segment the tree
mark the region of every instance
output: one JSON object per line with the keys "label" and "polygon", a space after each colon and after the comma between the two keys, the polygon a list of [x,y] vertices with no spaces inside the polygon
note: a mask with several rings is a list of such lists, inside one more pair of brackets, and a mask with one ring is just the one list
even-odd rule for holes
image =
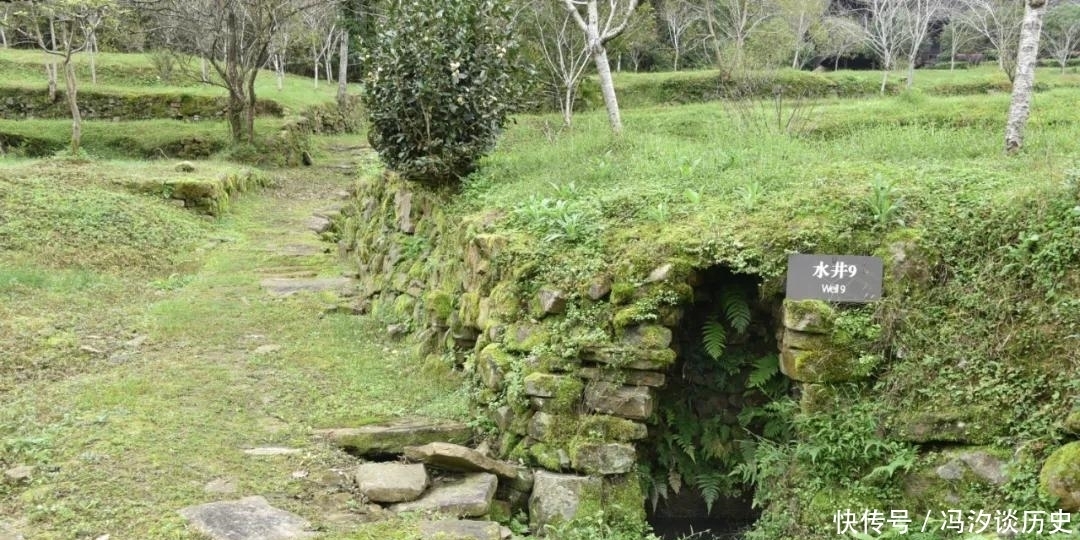
{"label": "tree", "polygon": [[902,27],[904,31],[904,41],[907,45],[908,67],[908,73],[906,83],[906,87],[910,89],[913,84],[915,70],[920,51],[930,29],[930,25],[942,12],[945,4],[943,0],[905,0],[902,12],[903,22]]}
{"label": "tree", "polygon": [[864,6],[862,17],[862,22],[867,38],[867,44],[879,58],[883,73],[879,93],[884,94],[887,86],[889,72],[893,69],[895,61],[905,45],[905,7],[902,0],[863,0]]}
{"label": "tree", "polygon": [[656,54],[661,45],[661,41],[658,35],[658,23],[651,3],[644,3],[639,5],[632,16],[628,25],[622,34],[610,42],[608,46],[610,52],[616,56],[616,71],[622,71],[622,57],[626,56],[632,65],[635,72],[640,70],[642,61],[648,56]]}
{"label": "tree", "polygon": [[[80,152],[82,119],[77,97],[78,85],[72,60],[74,55],[91,47],[92,31],[86,31],[88,27],[97,28],[105,14],[116,8],[111,0],[53,0],[46,1],[26,2],[17,7],[18,13],[24,24],[22,32],[42,50],[62,60],[65,85],[65,96],[72,119],[71,145],[70,149],[73,156],[77,156]],[[48,70],[50,77],[50,95],[55,92],[56,66],[54,62]],[[48,29],[49,38],[44,37]]]}
{"label": "tree", "polygon": [[[622,126],[619,108],[610,69],[606,46],[608,42],[618,36],[625,30],[638,3],[638,0],[608,0],[607,13],[602,19],[597,0],[559,0],[585,35],[587,46],[595,64],[603,98],[612,130],[617,135],[621,134]],[[579,10],[580,6],[585,8],[584,16]]]}
{"label": "tree", "polygon": [[764,22],[774,15],[773,6],[771,0],[706,0],[710,4],[714,4],[717,10],[717,27],[734,49],[733,58],[731,64],[733,70],[740,71],[744,68],[746,45],[754,31]]}
{"label": "tree", "polygon": [[199,56],[208,60],[219,78],[210,78],[203,82],[223,87],[227,92],[227,117],[233,142],[254,142],[257,99],[255,85],[259,69],[267,63],[275,36],[284,23],[304,11],[318,6],[326,0],[147,0],[148,8],[158,20],[159,30],[169,36],[176,51]]}
{"label": "tree", "polygon": [[582,76],[589,63],[589,50],[583,34],[578,30],[569,13],[549,0],[535,0],[532,15],[530,42],[543,60],[542,68],[562,111],[564,125],[569,128],[572,124],[572,115],[578,87]]}
{"label": "tree", "polygon": [[701,20],[700,13],[688,0],[665,0],[661,5],[660,14],[665,24],[669,41],[674,54],[673,69],[678,72],[680,59],[685,47],[685,35],[691,28]]}
{"label": "tree", "polygon": [[1011,82],[1015,78],[1016,71],[1017,49],[1022,19],[1024,15],[1024,3],[1014,0],[956,0],[965,8],[958,12],[961,20],[989,42],[997,57],[998,65],[1006,74]]}
{"label": "tree", "polygon": [[828,16],[823,19],[823,39],[818,45],[823,55],[834,59],[833,70],[838,70],[840,59],[856,48],[865,45],[868,40],[865,28],[847,16]]}
{"label": "tree", "polygon": [[792,69],[801,69],[803,62],[802,54],[808,49],[810,32],[813,28],[821,23],[829,4],[828,0],[775,0],[780,16],[795,39],[794,52],[792,63]]}
{"label": "tree", "polygon": [[943,28],[941,34],[941,38],[942,47],[949,51],[950,70],[955,70],[957,57],[961,50],[974,40],[976,34],[971,27],[965,24],[960,12],[963,8],[962,6],[952,6],[946,10],[946,15],[950,20]]}
{"label": "tree", "polygon": [[1024,132],[1030,111],[1030,103],[1033,90],[1043,16],[1046,9],[1046,0],[1026,0],[1018,48],[1017,69],[1013,87],[1005,134],[1005,150],[1009,153],[1017,152],[1023,145]]}
{"label": "tree", "polygon": [[512,112],[517,110],[525,92],[517,33],[509,6],[503,0],[394,0],[378,33],[364,43],[364,64],[366,68],[362,100],[370,121],[368,140],[386,165],[408,179],[433,184],[453,184],[475,169],[477,160],[491,149]]}
{"label": "tree", "polygon": [[[338,34],[338,12],[336,7],[328,1],[301,11],[300,18],[304,30],[303,37],[308,49],[312,63],[314,87],[318,89],[320,64],[331,54]],[[325,73],[327,80],[331,78],[330,70],[326,68]]]}
{"label": "tree", "polygon": [[1043,37],[1046,52],[1058,62],[1062,73],[1064,73],[1073,51],[1080,42],[1080,5],[1073,3],[1063,3],[1049,9],[1045,15],[1045,23]]}

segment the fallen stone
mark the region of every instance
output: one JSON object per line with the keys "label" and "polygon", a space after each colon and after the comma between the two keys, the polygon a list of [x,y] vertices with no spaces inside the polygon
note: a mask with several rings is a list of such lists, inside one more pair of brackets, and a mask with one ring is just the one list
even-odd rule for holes
{"label": "fallen stone", "polygon": [[245,454],[253,456],[269,456],[292,455],[299,454],[303,451],[301,449],[284,447],[258,447],[242,450]]}
{"label": "fallen stone", "polygon": [[458,517],[477,517],[487,515],[497,487],[497,476],[487,473],[472,473],[458,481],[433,487],[422,497],[415,501],[392,505],[391,510],[398,513],[405,512],[436,513]]}
{"label": "fallen stone", "polygon": [[567,300],[564,293],[558,290],[543,288],[537,294],[535,308],[535,314],[540,318],[550,315],[562,313],[565,309]]}
{"label": "fallen stone", "polygon": [[533,491],[529,501],[530,526],[535,531],[542,531],[547,524],[562,521],[569,521],[576,517],[583,495],[587,492],[600,492],[602,481],[598,478],[552,473],[545,471],[536,471]]}
{"label": "fallen stone", "polygon": [[31,466],[21,465],[4,471],[4,480],[9,483],[22,483],[29,482],[32,478],[35,472],[35,468]]}
{"label": "fallen stone", "polygon": [[655,404],[652,393],[648,387],[636,386],[622,386],[601,381],[593,381],[586,386],[585,395],[585,403],[590,409],[599,412],[636,420],[647,420],[652,414]]}
{"label": "fallen stone", "polygon": [[645,281],[647,283],[653,283],[667,280],[671,275],[674,268],[671,263],[667,263],[658,267],[652,271]]}
{"label": "fallen stone", "polygon": [[587,474],[598,475],[607,475],[622,474],[628,472],[634,468],[636,461],[636,453],[635,448],[632,444],[618,443],[608,443],[600,444],[591,443],[578,445],[574,450],[571,461],[571,467],[576,470]]}
{"label": "fallen stone", "polygon": [[404,454],[408,459],[425,463],[434,467],[453,471],[468,472],[488,472],[509,480],[517,477],[519,471],[511,464],[490,458],[470,448],[450,443],[435,442],[420,446],[408,447],[404,448]]}
{"label": "fallen stone", "polygon": [[183,161],[179,163],[174,168],[176,172],[193,172],[196,170],[195,165],[188,161]]}
{"label": "fallen stone", "polygon": [[969,467],[975,475],[995,485],[1002,485],[1008,480],[1005,468],[1005,464],[998,458],[984,451],[961,452],[957,457]]}
{"label": "fallen stone", "polygon": [[359,466],[355,472],[354,479],[361,493],[373,502],[388,503],[406,502],[415,500],[422,495],[428,484],[428,477],[424,464],[374,463],[366,463]]}
{"label": "fallen stone", "polygon": [[219,478],[209,481],[204,487],[204,492],[214,494],[234,494],[237,490],[236,482],[231,479],[223,478]]}
{"label": "fallen stone", "polygon": [[590,284],[587,293],[587,295],[591,300],[598,301],[609,295],[612,289],[612,282],[610,278],[605,276],[597,279]]}
{"label": "fallen stone", "polygon": [[422,521],[419,526],[422,540],[501,540],[501,530],[498,523],[487,521],[457,520],[442,520],[438,521]]}
{"label": "fallen stone", "polygon": [[308,521],[294,514],[270,506],[263,497],[255,496],[232,501],[210,503],[181,509],[179,513],[199,532],[208,536],[214,540],[289,540],[315,537],[314,533],[310,531],[311,525]]}
{"label": "fallen stone", "polygon": [[332,224],[330,220],[321,216],[310,216],[305,224],[306,228],[316,233],[320,234],[327,231],[331,228]]}
{"label": "fallen stone", "polygon": [[433,442],[450,442],[458,444],[467,444],[472,436],[471,430],[467,425],[457,422],[417,418],[403,418],[384,423],[352,428],[317,430],[315,434],[329,440],[339,446],[363,456],[378,455],[399,455],[403,453],[406,446],[419,446]]}
{"label": "fallen stone", "polygon": [[342,277],[332,278],[269,278],[261,280],[260,285],[274,296],[284,297],[303,292],[313,292],[331,291],[345,295],[352,292],[354,284],[352,280]]}

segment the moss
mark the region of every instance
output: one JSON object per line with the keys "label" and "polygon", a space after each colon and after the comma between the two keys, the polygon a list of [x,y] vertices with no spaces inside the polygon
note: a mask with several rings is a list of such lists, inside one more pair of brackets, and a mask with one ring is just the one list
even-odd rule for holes
{"label": "moss", "polygon": [[633,300],[637,288],[634,284],[623,282],[618,282],[611,285],[610,302],[616,305],[624,305]]}
{"label": "moss", "polygon": [[512,368],[514,360],[513,356],[505,351],[497,344],[492,343],[483,348],[476,357],[476,369],[479,374],[481,379],[488,388],[496,389],[501,388],[503,382],[506,375]]}
{"label": "moss", "polygon": [[471,327],[477,327],[477,322],[479,311],[480,294],[476,292],[469,291],[462,294],[458,299],[459,307],[458,311],[461,322],[464,326]]}
{"label": "moss", "polygon": [[867,378],[877,365],[878,356],[857,356],[845,350],[832,349],[816,350],[785,349],[781,353],[781,371],[790,378],[801,382],[822,383],[829,383],[855,381]]}
{"label": "moss", "polygon": [[554,471],[559,471],[563,469],[563,459],[561,459],[559,450],[545,443],[536,443],[529,447],[529,453],[537,465],[547,470]]}
{"label": "moss", "polygon": [[828,303],[818,300],[784,300],[783,305],[783,325],[787,328],[798,331],[810,333],[829,333],[832,329],[832,325],[836,317],[836,312]]}
{"label": "moss", "polygon": [[661,349],[670,346],[672,339],[672,331],[666,327],[658,325],[648,324],[634,326],[623,328],[622,336],[625,342],[631,345],[647,349]]}
{"label": "moss", "polygon": [[1061,509],[1070,512],[1080,511],[1080,471],[1080,442],[1073,442],[1063,446],[1051,454],[1045,463],[1040,473],[1039,482],[1040,489],[1045,493],[1057,498]]}
{"label": "moss", "polygon": [[528,394],[543,397],[550,399],[548,404],[551,411],[571,412],[580,403],[584,390],[584,384],[577,376],[565,375],[555,375],[544,373],[533,373],[525,377],[525,387]]}
{"label": "moss", "polygon": [[513,321],[518,315],[520,311],[520,306],[518,298],[518,291],[516,286],[513,282],[505,281],[497,284],[493,287],[489,297],[490,301],[490,317],[506,322]]}
{"label": "moss", "polygon": [[395,299],[393,306],[393,311],[396,316],[400,318],[410,318],[417,303],[414,298],[406,294],[402,294]]}
{"label": "moss", "polygon": [[508,328],[503,337],[503,342],[507,350],[513,352],[520,352],[527,353],[540,346],[549,343],[551,335],[547,330],[537,325],[529,324],[518,324]]}
{"label": "moss", "polygon": [[426,307],[435,319],[444,325],[448,320],[453,310],[453,298],[450,294],[443,291],[431,291],[425,295],[424,299]]}
{"label": "moss", "polygon": [[604,477],[599,487],[585,485],[580,494],[577,512],[572,522],[580,522],[583,529],[588,529],[601,516],[605,524],[611,531],[614,538],[643,538],[649,530],[645,509],[646,498],[641,487],[641,483],[634,474]]}
{"label": "moss", "polygon": [[909,410],[900,412],[893,420],[894,424],[893,430],[896,436],[907,441],[917,443],[957,443],[977,445],[989,444],[995,436],[999,436],[1005,427],[999,421],[1000,415],[988,407],[969,406],[961,408],[951,408],[929,411]]}
{"label": "moss", "polygon": [[1063,430],[1074,435],[1080,435],[1080,409],[1073,409],[1062,423]]}
{"label": "moss", "polygon": [[618,330],[647,321],[653,321],[657,319],[657,314],[640,305],[635,305],[618,310],[612,317],[612,325]]}

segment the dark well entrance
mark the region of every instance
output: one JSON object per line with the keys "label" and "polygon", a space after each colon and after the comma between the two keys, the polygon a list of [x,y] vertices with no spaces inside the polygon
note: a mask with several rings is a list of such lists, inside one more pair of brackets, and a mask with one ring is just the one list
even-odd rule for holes
{"label": "dark well entrance", "polygon": [[650,522],[658,535],[666,539],[690,537],[697,539],[736,538],[756,520],[760,512],[752,507],[753,487],[745,482],[740,470],[753,454],[755,437],[782,438],[787,431],[780,417],[768,406],[772,401],[787,394],[790,384],[778,370],[777,345],[780,298],[762,300],[759,278],[734,273],[723,267],[713,267],[700,272],[690,281],[694,288],[693,303],[684,307],[680,323],[674,331],[674,346],[678,355],[665,386],[658,395],[657,421],[646,444],[638,445],[650,480],[648,508]]}

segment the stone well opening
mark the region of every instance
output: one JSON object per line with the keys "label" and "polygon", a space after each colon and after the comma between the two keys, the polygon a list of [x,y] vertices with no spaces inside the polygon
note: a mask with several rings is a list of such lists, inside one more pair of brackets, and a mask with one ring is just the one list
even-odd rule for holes
{"label": "stone well opening", "polygon": [[705,539],[734,538],[756,521],[761,511],[752,507],[753,489],[738,471],[757,436],[778,437],[782,422],[767,405],[790,392],[790,383],[779,371],[777,337],[781,325],[780,316],[781,297],[762,298],[760,277],[736,273],[718,265],[698,272],[689,280],[693,288],[692,302],[683,306],[678,325],[672,329],[676,361],[668,370],[668,382],[657,394],[656,425],[651,427],[649,439],[638,445],[642,463],[650,479],[647,506],[648,518],[657,534],[666,539],[688,537]]}

